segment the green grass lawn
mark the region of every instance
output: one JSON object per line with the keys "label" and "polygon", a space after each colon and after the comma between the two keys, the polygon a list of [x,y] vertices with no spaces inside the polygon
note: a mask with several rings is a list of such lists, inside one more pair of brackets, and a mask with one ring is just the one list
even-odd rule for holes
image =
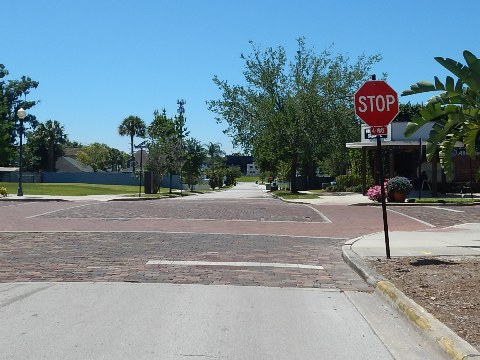
{"label": "green grass lawn", "polygon": [[237,182],[253,182],[253,183],[257,181],[260,183],[260,180],[258,176],[243,176],[236,179]]}
{"label": "green grass lawn", "polygon": [[[459,197],[448,197],[426,198],[420,198],[422,199],[414,198],[407,199],[407,203],[438,204],[461,204],[476,203],[480,203],[480,198],[471,198],[467,196],[463,198]],[[287,191],[280,190],[278,191],[273,191],[272,193],[280,197],[287,199],[312,199],[317,198],[321,195],[325,193],[325,190],[308,190],[312,194],[296,193],[293,194]]]}
{"label": "green grass lawn", "polygon": [[[23,191],[25,195],[43,195],[74,196],[97,195],[136,194],[139,190],[139,186],[113,185],[94,184],[72,183],[23,183],[22,185]],[[0,182],[0,187],[6,187],[8,194],[17,194],[18,183],[4,182]]]}
{"label": "green grass lawn", "polygon": [[[39,195],[62,196],[76,196],[99,195],[125,195],[138,196],[139,190],[139,186],[119,185],[90,184],[78,183],[23,183],[22,186],[24,195]],[[169,188],[161,188],[159,193],[155,194],[143,194],[144,189],[142,185],[142,197],[156,197],[165,196],[174,197],[182,195],[187,196],[191,194],[208,192],[212,190],[195,190],[191,192],[188,190],[181,191],[173,188],[173,194],[169,194]],[[0,182],[0,187],[6,187],[8,194],[17,194],[18,183],[8,182]]]}
{"label": "green grass lawn", "polygon": [[289,191],[282,190],[278,190],[276,191],[272,191],[272,194],[274,194],[285,199],[315,199],[319,197],[319,196],[315,194],[299,193],[292,193]]}
{"label": "green grass lawn", "polygon": [[476,198],[464,197],[466,198],[457,197],[453,198],[450,197],[446,198],[420,198],[422,199],[415,198],[411,198],[407,200],[407,202],[416,203],[434,204],[437,203],[457,204],[470,203],[476,203],[480,202],[480,198]]}

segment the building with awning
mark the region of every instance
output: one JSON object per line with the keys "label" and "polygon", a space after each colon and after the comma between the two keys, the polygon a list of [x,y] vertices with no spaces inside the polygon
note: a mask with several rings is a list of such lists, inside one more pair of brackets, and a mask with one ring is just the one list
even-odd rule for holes
{"label": "building with awning", "polygon": [[[425,152],[426,141],[433,126],[433,122],[425,125],[409,138],[404,137],[404,132],[408,122],[392,122],[388,127],[388,135],[381,135],[383,157],[388,163],[383,167],[386,169],[385,178],[390,178],[396,176],[403,176],[410,179],[417,190],[422,185],[419,181],[422,172],[425,172],[429,179],[428,186],[434,196],[439,192],[455,191],[468,185],[471,189],[476,187],[473,174],[479,165],[478,159],[472,160],[466,155],[463,144],[459,143],[454,158],[454,178],[448,182],[440,166],[437,153],[431,163],[426,161]],[[367,186],[367,176],[372,175],[378,184],[376,162],[373,163],[373,174],[367,174],[367,154],[377,149],[376,137],[370,135],[370,129],[369,125],[361,124],[361,142],[346,143],[346,148],[362,150],[362,176],[363,193],[366,194]]]}

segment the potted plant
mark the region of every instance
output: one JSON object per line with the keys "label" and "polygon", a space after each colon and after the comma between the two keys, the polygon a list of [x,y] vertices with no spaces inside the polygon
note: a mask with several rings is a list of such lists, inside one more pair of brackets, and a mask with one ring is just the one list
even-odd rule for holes
{"label": "potted plant", "polygon": [[412,191],[413,187],[409,179],[401,176],[397,176],[390,179],[387,184],[387,190],[389,201],[396,202],[404,202],[406,198],[410,193]]}
{"label": "potted plant", "polygon": [[[373,185],[368,189],[367,194],[368,198],[373,201],[377,202],[381,202],[382,200],[381,186],[379,185]],[[387,192],[387,188],[388,180],[384,180],[384,190],[385,198],[387,198],[388,197]]]}

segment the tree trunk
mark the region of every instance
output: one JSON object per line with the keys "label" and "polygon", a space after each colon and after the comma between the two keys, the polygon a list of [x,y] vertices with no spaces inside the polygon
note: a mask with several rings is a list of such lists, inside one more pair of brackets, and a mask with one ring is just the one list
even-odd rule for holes
{"label": "tree trunk", "polygon": [[304,190],[309,190],[315,188],[316,176],[315,167],[312,159],[308,163],[304,164],[302,168],[303,168],[304,179],[303,184]]}
{"label": "tree trunk", "polygon": [[297,180],[297,175],[296,177],[297,169],[297,157],[295,156],[292,160],[291,167],[290,178],[291,186],[290,188],[292,193],[296,193],[298,191]]}
{"label": "tree trunk", "polygon": [[50,172],[55,172],[55,165],[54,150],[54,146],[53,142],[51,142],[49,143],[48,156],[48,168]]}
{"label": "tree trunk", "polygon": [[134,154],[134,135],[132,134],[130,135],[131,139],[131,154],[132,168],[132,172],[135,173],[135,169]]}

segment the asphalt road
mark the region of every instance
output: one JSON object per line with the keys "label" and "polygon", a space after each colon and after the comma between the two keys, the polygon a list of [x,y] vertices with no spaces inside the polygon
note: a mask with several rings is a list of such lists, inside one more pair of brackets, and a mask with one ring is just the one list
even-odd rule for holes
{"label": "asphalt road", "polygon": [[[382,230],[381,211],[378,207],[326,206],[287,203],[271,198],[253,185],[239,185],[233,190],[202,196],[159,201],[69,202],[0,202],[0,359],[179,359],[192,358],[233,359],[438,359],[425,342],[403,323],[341,259],[341,246],[346,239]],[[418,220],[393,211],[389,214],[390,228],[398,230],[418,230],[428,228],[427,219]]]}

